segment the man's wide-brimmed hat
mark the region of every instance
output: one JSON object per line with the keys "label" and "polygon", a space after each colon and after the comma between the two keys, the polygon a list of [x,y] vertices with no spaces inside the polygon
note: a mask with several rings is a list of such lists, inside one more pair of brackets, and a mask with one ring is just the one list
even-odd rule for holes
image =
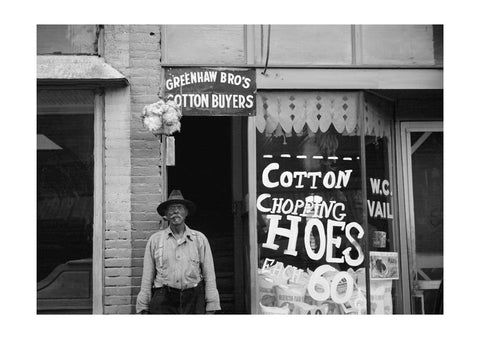
{"label": "man's wide-brimmed hat", "polygon": [[196,208],[194,203],[191,201],[184,199],[182,194],[180,190],[172,190],[167,200],[159,205],[157,208],[157,212],[162,216],[165,216],[165,212],[168,206],[172,204],[182,204],[188,209],[189,215],[191,215],[195,212]]}

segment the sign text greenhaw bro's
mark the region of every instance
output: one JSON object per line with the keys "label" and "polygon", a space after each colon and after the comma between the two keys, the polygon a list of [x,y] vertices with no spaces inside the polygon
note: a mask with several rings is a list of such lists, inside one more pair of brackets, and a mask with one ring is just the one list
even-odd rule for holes
{"label": "sign text greenhaw bro's", "polygon": [[165,95],[173,95],[176,103],[182,106],[182,111],[184,115],[231,115],[235,116],[244,115],[255,115],[256,107],[256,102],[255,98],[256,92],[255,69],[187,67],[189,68],[165,68]]}

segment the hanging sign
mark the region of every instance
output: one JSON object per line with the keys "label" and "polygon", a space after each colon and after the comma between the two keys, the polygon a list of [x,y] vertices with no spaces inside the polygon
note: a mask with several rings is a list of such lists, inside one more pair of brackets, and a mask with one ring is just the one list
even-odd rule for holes
{"label": "hanging sign", "polygon": [[165,68],[165,92],[166,96],[173,95],[175,102],[181,106],[183,115],[215,115],[238,116],[250,116],[255,115],[256,109],[256,81],[254,69],[223,68],[193,67],[186,68]]}

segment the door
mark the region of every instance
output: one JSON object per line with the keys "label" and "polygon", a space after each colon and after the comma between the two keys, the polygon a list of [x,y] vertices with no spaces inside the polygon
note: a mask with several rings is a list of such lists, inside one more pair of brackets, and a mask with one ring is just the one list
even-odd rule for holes
{"label": "door", "polygon": [[401,126],[401,133],[405,199],[405,221],[407,233],[408,262],[410,276],[411,308],[412,314],[422,314],[443,313],[443,250],[443,122],[403,122]]}
{"label": "door", "polygon": [[242,218],[244,208],[243,197],[245,193],[245,157],[242,151],[242,145],[245,141],[244,117],[214,116],[183,116],[181,133],[175,134],[175,158],[174,165],[168,167],[167,171],[168,183],[168,192],[174,189],[180,189],[185,198],[193,201],[197,208],[195,214],[188,217],[186,222],[188,226],[206,234],[213,252],[217,284],[223,314],[238,314],[245,313],[244,270],[245,233]]}

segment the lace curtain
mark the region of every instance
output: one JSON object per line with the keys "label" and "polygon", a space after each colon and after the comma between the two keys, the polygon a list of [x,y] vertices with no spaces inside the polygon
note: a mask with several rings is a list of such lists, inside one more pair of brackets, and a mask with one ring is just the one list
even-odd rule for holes
{"label": "lace curtain", "polygon": [[[360,92],[318,92],[314,91],[304,92],[296,92],[270,91],[268,92],[259,92],[257,96],[257,105],[256,126],[258,131],[268,136],[283,136],[288,137],[293,134],[302,135],[306,133],[314,134],[319,130],[324,133],[333,125],[338,133],[350,135],[360,135],[358,118],[360,113]],[[382,101],[370,95],[366,95],[364,102],[366,135],[382,137],[390,135],[390,116],[385,114],[388,110]]]}

